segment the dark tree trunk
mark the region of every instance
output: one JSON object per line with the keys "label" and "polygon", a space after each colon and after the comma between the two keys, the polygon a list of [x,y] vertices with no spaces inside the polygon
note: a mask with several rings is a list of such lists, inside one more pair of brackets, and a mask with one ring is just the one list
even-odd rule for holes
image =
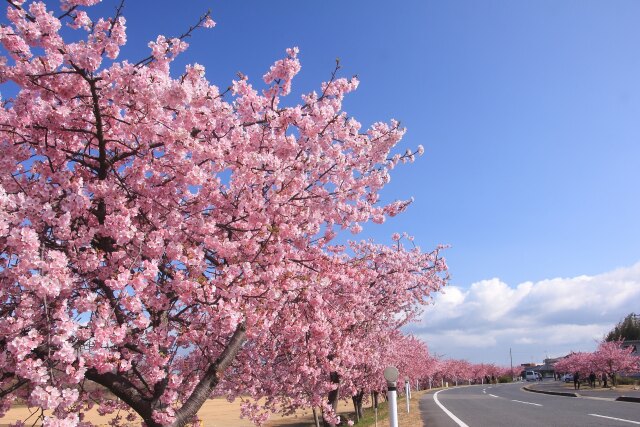
{"label": "dark tree trunk", "polygon": [[[340,378],[338,372],[331,372],[330,377],[331,382],[337,385],[335,389],[330,392],[328,396],[328,403],[332,408],[334,412],[337,412],[337,408],[339,400],[339,390]],[[336,427],[336,424],[330,423],[325,419],[323,419],[324,423],[324,427]]]}
{"label": "dark tree trunk", "polygon": [[360,417],[358,409],[357,399],[357,395],[353,395],[355,396],[352,396],[352,401],[354,406],[354,410],[356,421],[356,423],[360,421]]}
{"label": "dark tree trunk", "polygon": [[356,418],[358,421],[363,418],[364,418],[363,411],[363,405],[364,391],[360,391],[357,395],[353,397],[355,411],[356,413]]}
{"label": "dark tree trunk", "polygon": [[318,415],[318,413],[315,407],[311,409],[312,410],[314,418],[315,427],[320,427],[320,419]]}

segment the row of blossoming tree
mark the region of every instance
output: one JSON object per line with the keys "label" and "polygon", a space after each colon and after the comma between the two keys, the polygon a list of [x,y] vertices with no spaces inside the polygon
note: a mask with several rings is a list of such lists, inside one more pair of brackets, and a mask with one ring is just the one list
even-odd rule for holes
{"label": "row of blossoming tree", "polygon": [[3,414],[17,398],[38,409],[36,420],[52,426],[88,425],[82,415],[96,403],[104,412],[124,411],[114,424],[126,424],[139,417],[149,427],[197,424],[196,413],[209,396],[267,398],[261,405],[246,400],[244,412],[260,423],[268,411],[291,411],[301,407],[321,407],[328,423],[336,423],[334,407],[340,395],[354,396],[357,404],[370,392],[384,389],[379,373],[387,363],[401,366],[404,374],[420,379],[416,370],[430,363],[425,346],[398,332],[447,281],[446,265],[438,248],[425,253],[398,234],[389,246],[367,241],[336,244],[336,236],[342,229],[358,233],[367,222],[381,223],[405,210],[408,200],[381,204],[379,193],[389,180],[389,171],[423,150],[393,153],[404,132],[398,122],[376,123],[367,129],[341,109],[344,96],[357,88],[358,80],[341,78],[334,72],[318,91],[304,95],[300,104],[284,106],[293,77],[301,70],[295,47],[265,73],[262,91],[241,76],[226,92],[206,80],[204,67],[192,64],[174,78],[170,72],[173,59],[187,48],[185,40],[196,28],[215,26],[208,13],[179,38],[158,37],[150,46],[150,56],[134,62],[117,58],[127,38],[121,4],[110,18],[90,17],[91,7],[99,0],[64,0],[53,10],[42,2],[7,1],[7,18],[0,28],[0,78],[4,95],[0,115],[0,410]]}
{"label": "row of blossoming tree", "polygon": [[624,346],[622,341],[602,341],[594,352],[582,352],[572,353],[559,361],[555,365],[555,370],[559,373],[578,373],[579,377],[586,379],[592,372],[600,377],[604,374],[611,380],[612,385],[616,385],[617,375],[628,375],[640,372],[640,356],[633,355],[633,347],[629,346]]}

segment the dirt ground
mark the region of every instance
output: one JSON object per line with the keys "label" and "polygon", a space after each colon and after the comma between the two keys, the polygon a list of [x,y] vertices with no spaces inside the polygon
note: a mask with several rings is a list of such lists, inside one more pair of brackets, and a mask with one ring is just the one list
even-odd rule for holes
{"label": "dirt ground", "polygon": [[[208,400],[198,413],[205,427],[252,427],[255,425],[248,420],[240,418],[240,400],[230,403],[225,399],[221,398]],[[284,417],[276,415],[272,415],[267,425],[269,427],[288,426],[286,427],[299,427],[308,426],[313,423],[313,417],[310,410],[302,413],[302,411],[295,415]],[[8,427],[10,423],[20,420],[25,420],[30,416],[31,412],[26,406],[19,406],[11,409],[4,417],[0,418],[0,427]],[[94,408],[86,417],[86,420],[102,426],[107,426],[111,417],[105,416],[100,416]],[[339,407],[339,412],[351,410],[351,406],[344,403]],[[31,416],[29,426],[37,416]]]}

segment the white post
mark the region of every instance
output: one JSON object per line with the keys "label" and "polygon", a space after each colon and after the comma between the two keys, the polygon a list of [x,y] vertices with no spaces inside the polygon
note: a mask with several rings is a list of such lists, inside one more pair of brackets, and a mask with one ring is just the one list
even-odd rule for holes
{"label": "white post", "polygon": [[389,427],[398,427],[397,400],[397,381],[399,373],[396,367],[391,366],[384,369],[384,376],[387,382],[387,395],[388,399],[389,419]]}
{"label": "white post", "polygon": [[388,387],[388,392],[387,392],[389,408],[389,423],[390,427],[398,427],[397,401],[397,392],[395,386],[391,387]]}
{"label": "white post", "polygon": [[410,386],[408,381],[405,381],[406,403],[407,414],[409,414],[410,410]]}

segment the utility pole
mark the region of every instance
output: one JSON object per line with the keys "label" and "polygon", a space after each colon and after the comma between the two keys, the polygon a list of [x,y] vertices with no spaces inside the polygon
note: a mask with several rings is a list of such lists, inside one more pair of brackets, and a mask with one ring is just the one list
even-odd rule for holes
{"label": "utility pole", "polygon": [[512,382],[514,379],[513,367],[512,350],[510,346],[510,348],[510,360],[511,368]]}

